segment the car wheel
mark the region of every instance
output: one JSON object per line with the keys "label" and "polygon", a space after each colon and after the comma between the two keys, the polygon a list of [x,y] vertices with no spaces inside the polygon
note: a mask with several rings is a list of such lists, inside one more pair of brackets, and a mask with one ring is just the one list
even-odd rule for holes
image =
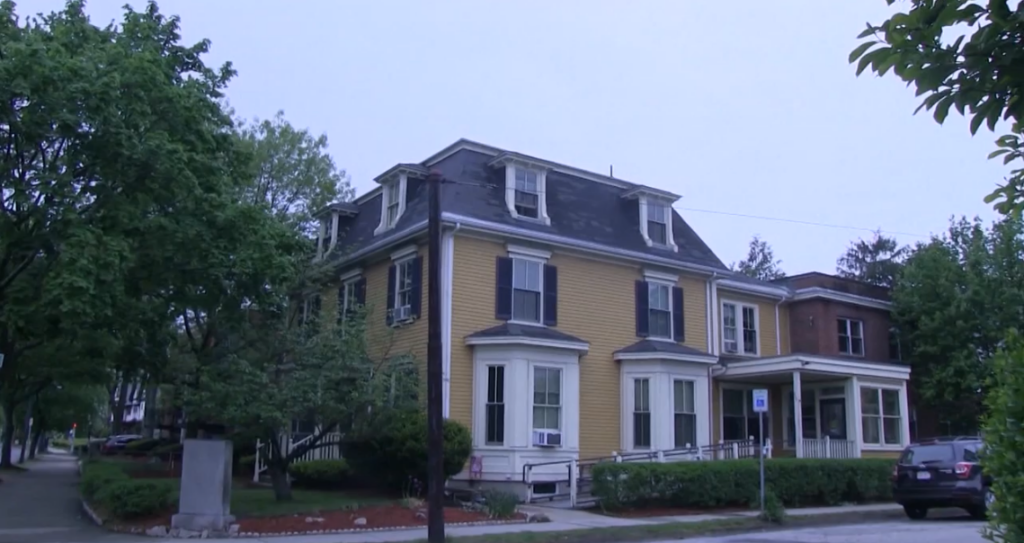
{"label": "car wheel", "polygon": [[903,507],[907,517],[913,520],[921,520],[926,518],[928,510],[927,508],[918,506],[904,505]]}
{"label": "car wheel", "polygon": [[984,507],[986,510],[991,509],[995,502],[995,495],[993,489],[990,487],[986,487],[984,490]]}

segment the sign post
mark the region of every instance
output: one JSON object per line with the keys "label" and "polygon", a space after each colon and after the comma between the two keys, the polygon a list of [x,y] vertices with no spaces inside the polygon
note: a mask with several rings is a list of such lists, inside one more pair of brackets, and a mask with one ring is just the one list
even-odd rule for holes
{"label": "sign post", "polygon": [[764,428],[763,421],[764,413],[768,411],[768,389],[756,389],[752,391],[753,397],[753,408],[754,412],[758,413],[759,427],[759,453],[760,485],[760,508],[763,514],[765,507],[765,486],[764,463],[765,450],[764,437]]}

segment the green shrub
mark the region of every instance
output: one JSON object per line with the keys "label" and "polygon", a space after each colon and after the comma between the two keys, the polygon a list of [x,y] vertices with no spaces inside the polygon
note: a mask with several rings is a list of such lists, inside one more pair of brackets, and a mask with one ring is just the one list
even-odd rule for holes
{"label": "green shrub", "polygon": [[[427,474],[427,422],[425,413],[418,411],[393,411],[378,418],[345,446],[345,457],[353,473],[375,477],[374,482],[395,489],[407,490],[411,487],[426,488]],[[465,426],[447,418],[443,424],[444,438],[444,472],[446,478],[461,472],[472,451],[471,433]]]}
{"label": "green shrub", "polygon": [[111,463],[99,462],[88,462],[83,465],[81,480],[80,485],[80,489],[84,497],[89,500],[95,499],[100,492],[106,488],[118,482],[129,480],[129,476],[119,467]]}
{"label": "green shrub", "polygon": [[155,447],[150,450],[149,455],[165,459],[171,456],[179,456],[182,454],[183,446],[181,443],[169,443]]}
{"label": "green shrub", "polygon": [[484,508],[490,519],[509,519],[515,514],[519,503],[519,499],[517,495],[509,492],[491,489],[483,492],[484,504]]}
{"label": "green shrub", "polygon": [[251,473],[255,468],[256,455],[244,455],[239,458],[238,463],[238,468],[241,473]]}
{"label": "green shrub", "polygon": [[172,506],[174,501],[175,487],[170,481],[136,480],[126,478],[114,482],[100,490],[95,500],[114,516],[120,519],[128,519],[151,516],[165,511]]}
{"label": "green shrub", "polygon": [[759,518],[764,521],[777,524],[781,524],[785,522],[787,515],[784,505],[777,495],[771,489],[766,488],[764,503],[764,509],[759,514]]}
{"label": "green shrub", "polygon": [[312,460],[291,465],[288,470],[295,482],[295,486],[303,488],[334,489],[345,485],[348,480],[348,463],[343,460]]}
{"label": "green shrub", "polygon": [[129,442],[125,447],[126,452],[133,453],[144,453],[149,452],[159,447],[174,444],[165,440],[153,438],[147,438]]}
{"label": "green shrub", "polygon": [[[751,497],[759,494],[759,469],[757,460],[729,460],[725,461],[660,463],[601,463],[593,468],[593,491],[604,507],[611,509],[650,506],[701,508],[748,505]],[[847,502],[859,503],[891,499],[891,474],[894,461],[885,459],[857,459],[839,460],[782,458],[767,460],[765,464],[766,486],[771,488],[783,505],[789,507],[831,505]]]}
{"label": "green shrub", "polygon": [[989,525],[985,535],[989,540],[1010,543],[1024,543],[1024,444],[1022,424],[1024,421],[1024,369],[1024,337],[1012,332],[1007,339],[1006,349],[994,357],[986,402],[988,413],[984,423],[984,436],[985,446],[982,453],[981,462],[986,474],[993,477],[992,489],[995,495],[995,503],[988,513]]}

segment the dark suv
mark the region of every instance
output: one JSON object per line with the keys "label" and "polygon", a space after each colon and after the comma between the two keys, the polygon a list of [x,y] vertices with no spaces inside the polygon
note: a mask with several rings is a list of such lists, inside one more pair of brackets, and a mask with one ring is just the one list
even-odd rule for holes
{"label": "dark suv", "polygon": [[991,478],[983,474],[979,461],[979,453],[984,445],[979,437],[943,437],[921,441],[905,448],[892,472],[894,500],[903,506],[908,517],[916,520],[925,518],[929,508],[954,507],[966,509],[973,517],[983,519],[994,498],[991,488]]}

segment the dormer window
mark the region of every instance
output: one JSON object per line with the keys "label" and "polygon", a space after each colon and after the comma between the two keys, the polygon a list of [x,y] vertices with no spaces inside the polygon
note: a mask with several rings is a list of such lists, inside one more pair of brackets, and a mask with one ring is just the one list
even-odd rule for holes
{"label": "dormer window", "polygon": [[398,166],[376,180],[382,185],[381,198],[381,211],[380,222],[373,235],[378,235],[395,227],[404,213],[408,196],[407,188],[409,176],[422,175],[405,167]]}
{"label": "dormer window", "polygon": [[668,245],[669,208],[667,205],[657,202],[648,202],[647,227],[648,236],[653,243],[657,245]]}
{"label": "dormer window", "polygon": [[514,207],[517,214],[524,217],[535,219],[539,218],[539,205],[540,197],[538,185],[538,176],[535,171],[524,168],[515,168],[515,186]]}
{"label": "dormer window", "polygon": [[385,222],[384,223],[385,228],[390,228],[394,226],[399,217],[399,211],[401,199],[399,182],[393,182],[384,187]]}

